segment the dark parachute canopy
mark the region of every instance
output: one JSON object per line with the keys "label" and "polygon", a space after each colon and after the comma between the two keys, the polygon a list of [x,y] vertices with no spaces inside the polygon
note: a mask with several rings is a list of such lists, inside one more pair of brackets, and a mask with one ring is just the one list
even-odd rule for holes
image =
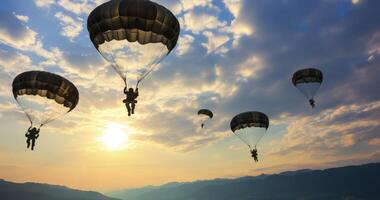
{"label": "dark parachute canopy", "polygon": [[90,14],[88,18],[87,25],[91,40],[96,49],[101,53],[104,58],[108,60],[127,84],[127,81],[137,81],[136,86],[153,70],[154,66],[173,50],[176,45],[180,32],[180,26],[176,17],[166,8],[156,3],[146,0],[112,0],[95,8]]}
{"label": "dark parachute canopy", "polygon": [[256,148],[256,146],[264,135],[269,126],[269,119],[264,113],[256,111],[249,111],[251,112],[247,112],[241,113],[237,115],[232,119],[230,123],[230,127],[233,133],[237,136],[252,150],[252,148]]}
{"label": "dark parachute canopy", "polygon": [[320,87],[323,81],[323,73],[319,69],[311,68],[306,68],[308,69],[303,69],[296,71],[293,75],[292,81],[293,85],[301,91],[309,101],[311,106],[313,107],[315,106],[314,101],[315,94],[316,94]]}
{"label": "dark parachute canopy", "polygon": [[106,41],[117,40],[127,40],[130,42],[139,42],[140,44],[155,43],[162,43],[171,51],[175,46],[179,37],[180,27],[179,23],[175,16],[166,8],[156,3],[146,0],[112,0],[101,5],[94,9],[90,14],[88,18],[87,27],[90,34],[90,38],[96,48],[97,48]]}
{"label": "dark parachute canopy", "polygon": [[198,115],[205,115],[209,117],[209,118],[213,118],[213,114],[212,111],[211,111],[207,109],[201,109],[198,111]]}
{"label": "dark parachute canopy", "polygon": [[12,89],[14,97],[29,119],[31,124],[36,123],[43,125],[54,120],[63,115],[73,110],[79,102],[79,92],[73,83],[66,79],[58,75],[52,73],[41,71],[28,71],[20,74],[14,78],[12,85]]}
{"label": "dark parachute canopy", "polygon": [[203,128],[206,122],[211,119],[213,118],[213,112],[211,110],[207,109],[200,109],[198,112],[198,117],[201,122],[201,128]]}
{"label": "dark parachute canopy", "polygon": [[317,69],[313,68],[309,68],[307,69],[303,69],[296,71],[293,75],[292,81],[295,87],[296,85],[303,83],[322,83],[323,81],[323,75],[321,71]]}

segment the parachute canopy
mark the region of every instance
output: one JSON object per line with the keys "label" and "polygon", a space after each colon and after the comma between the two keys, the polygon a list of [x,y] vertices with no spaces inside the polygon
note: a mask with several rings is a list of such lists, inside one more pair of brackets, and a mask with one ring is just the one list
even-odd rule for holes
{"label": "parachute canopy", "polygon": [[298,84],[307,83],[322,83],[323,81],[323,75],[321,71],[317,69],[313,68],[309,68],[307,69],[303,69],[296,71],[293,75],[292,81],[294,86],[297,86]]}
{"label": "parachute canopy", "polygon": [[41,124],[45,124],[74,109],[78,103],[79,99],[79,93],[75,85],[66,79],[58,75],[52,73],[41,71],[30,71],[19,74],[13,81],[12,88],[14,97],[23,109],[31,122],[38,122]]}
{"label": "parachute canopy", "polygon": [[268,129],[269,125],[269,120],[267,116],[263,113],[255,111],[250,111],[252,112],[247,112],[241,113],[237,115],[231,120],[230,125],[232,132],[249,127],[255,127]]}
{"label": "parachute canopy", "polygon": [[237,115],[232,119],[230,123],[230,127],[233,133],[241,140],[252,150],[253,146],[256,150],[256,147],[259,142],[266,132],[269,126],[269,119],[264,113],[255,111],[250,111],[252,112],[247,112],[241,113]]}
{"label": "parachute canopy", "polygon": [[314,107],[315,106],[314,101],[315,103],[314,99],[315,95],[319,89],[323,81],[323,74],[320,70],[313,68],[309,68],[307,69],[303,69],[296,71],[293,75],[292,82],[294,86],[300,90],[309,101],[312,107]]}
{"label": "parachute canopy", "polygon": [[180,27],[179,23],[175,16],[166,8],[156,3],[146,0],[112,0],[99,6],[92,11],[89,16],[87,25],[91,40],[96,48],[97,48],[106,41],[108,42],[112,40],[127,40],[130,42],[137,42],[141,44],[154,43],[161,43],[165,45],[170,52],[175,46],[179,37]]}
{"label": "parachute canopy", "polygon": [[205,115],[209,117],[209,118],[213,118],[213,114],[212,111],[211,111],[207,109],[201,109],[198,111],[198,115]]}
{"label": "parachute canopy", "polygon": [[113,67],[125,81],[136,80],[137,84],[151,72],[156,64],[172,51],[176,45],[180,31],[180,26],[176,17],[166,8],[156,3],[146,0],[112,0],[99,6],[92,11],[88,17],[87,26],[90,36],[91,41],[95,47],[102,55],[106,59],[113,65]]}
{"label": "parachute canopy", "polygon": [[211,111],[207,109],[200,109],[198,112],[198,119],[201,123],[201,128],[204,128],[205,123],[209,120],[213,118],[213,114],[212,111]]}

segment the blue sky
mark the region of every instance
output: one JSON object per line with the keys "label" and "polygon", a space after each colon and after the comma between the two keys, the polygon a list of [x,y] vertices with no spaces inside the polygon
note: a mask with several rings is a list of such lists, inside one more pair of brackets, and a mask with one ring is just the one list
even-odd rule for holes
{"label": "blue sky", "polygon": [[[3,129],[3,138],[0,143],[0,177],[16,181],[33,181],[63,184],[79,188],[110,189],[168,182],[269,173],[306,167],[319,168],[341,165],[379,161],[380,95],[378,91],[379,81],[380,37],[379,2],[367,0],[321,0],[317,1],[289,0],[195,0],[157,0],[177,16],[181,25],[181,34],[176,48],[141,85],[137,113],[132,119],[126,115],[125,106],[121,104],[123,84],[120,78],[94,48],[89,39],[86,24],[88,13],[104,0],[4,0],[0,8],[0,125]],[[32,154],[24,149],[24,132],[28,125],[27,120],[14,101],[10,88],[12,80],[17,74],[28,70],[44,70],[60,74],[76,84],[81,94],[80,104],[72,113],[44,127],[36,153]],[[229,130],[229,121],[235,115],[246,110],[258,110],[266,113],[271,121],[271,127],[259,147],[263,161],[256,165],[253,164],[245,147]],[[316,99],[318,108],[311,110],[306,100],[292,85],[291,76],[298,68],[315,67],[323,71],[325,79]],[[99,139],[108,127],[117,124],[128,136],[125,147],[117,151],[107,151]],[[197,110],[202,107],[213,109],[215,115],[206,132],[202,132],[195,121]],[[45,173],[29,173],[43,166]],[[57,172],[66,176],[52,178]],[[101,184],[93,183],[99,180],[108,180]]]}

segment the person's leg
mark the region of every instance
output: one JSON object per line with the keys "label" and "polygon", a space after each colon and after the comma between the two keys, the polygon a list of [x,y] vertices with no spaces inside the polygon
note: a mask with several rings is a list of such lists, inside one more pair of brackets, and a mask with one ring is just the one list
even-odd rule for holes
{"label": "person's leg", "polygon": [[135,107],[135,103],[132,103],[132,114],[134,114]]}
{"label": "person's leg", "polygon": [[32,143],[31,149],[34,150],[35,144],[35,138],[34,140],[33,138]]}
{"label": "person's leg", "polygon": [[30,139],[28,137],[27,142],[27,148],[31,147],[30,146]]}
{"label": "person's leg", "polygon": [[132,115],[131,114],[131,112],[130,103],[126,103],[126,105],[128,112],[128,116]]}

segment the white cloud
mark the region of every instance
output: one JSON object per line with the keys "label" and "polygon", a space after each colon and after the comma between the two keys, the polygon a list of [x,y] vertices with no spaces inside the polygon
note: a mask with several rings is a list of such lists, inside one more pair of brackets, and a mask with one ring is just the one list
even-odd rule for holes
{"label": "white cloud", "polygon": [[[287,132],[279,143],[275,145],[279,147],[272,150],[276,153],[285,152],[291,154],[297,154],[303,152],[305,155],[310,154],[320,154],[336,156],[337,155],[331,155],[335,153],[340,149],[347,148],[369,139],[368,143],[373,146],[376,142],[376,140],[369,140],[376,135],[371,135],[371,129],[380,126],[379,120],[375,117],[362,118],[360,116],[364,114],[369,116],[370,113],[377,112],[380,108],[380,101],[376,101],[371,103],[360,105],[355,104],[339,106],[335,108],[328,109],[317,115],[313,116],[307,116],[303,117],[297,116],[282,115],[279,119],[272,120],[272,124],[279,125],[287,125]],[[334,150],[334,152],[324,151],[320,152],[319,149],[329,149]]]}
{"label": "white cloud", "polygon": [[181,0],[182,5],[183,9],[184,12],[190,10],[194,9],[196,7],[213,7],[212,2],[212,0],[190,0],[192,1],[186,0]]}
{"label": "white cloud", "polygon": [[63,12],[59,12],[55,14],[55,16],[60,22],[61,27],[62,25],[61,35],[65,37],[69,38],[70,41],[73,41],[81,32],[83,28],[83,21],[82,23],[81,19],[75,19],[69,16],[62,13]]}
{"label": "white cloud", "polygon": [[18,49],[27,50],[29,47],[37,45],[39,42],[37,38],[37,33],[29,28],[30,27],[23,27],[22,30],[18,31],[18,35],[14,34],[14,30],[11,30],[7,28],[9,27],[0,26],[0,42],[4,44]]}
{"label": "white cloud", "polygon": [[245,81],[254,78],[259,77],[259,74],[263,68],[263,62],[259,57],[255,56],[252,56],[249,58],[240,65],[238,69],[237,68],[235,74],[236,72],[237,77],[241,77],[243,81]]}
{"label": "white cloud", "polygon": [[24,71],[32,69],[37,69],[33,66],[31,58],[18,52],[12,52],[0,49],[0,68],[2,72],[5,72],[12,77]]}
{"label": "white cloud", "polygon": [[13,14],[17,17],[16,18],[25,23],[27,23],[29,21],[29,17],[28,16],[20,15],[16,15],[15,13]]}
{"label": "white cloud", "polygon": [[78,0],[74,1],[68,0],[59,0],[58,2],[58,6],[59,5],[66,10],[75,14],[78,15],[86,14],[86,15],[90,13],[93,8],[98,4],[102,3],[104,1],[94,1],[96,2],[85,0]]}
{"label": "white cloud", "polygon": [[0,20],[0,42],[6,45],[14,48],[18,50],[32,52],[41,57],[46,58],[50,57],[51,55],[50,51],[45,50],[43,46],[43,42],[37,37],[38,33],[26,26],[18,19],[14,15],[10,14],[9,15],[5,13],[5,16],[3,16],[3,21]]}
{"label": "white cloud", "polygon": [[229,50],[224,46],[230,39],[230,38],[228,35],[224,34],[216,34],[210,31],[206,31],[202,34],[207,38],[207,42],[206,43],[202,43],[202,46],[206,48],[207,50],[207,54],[213,53],[222,54],[227,53],[225,52]]}
{"label": "white cloud", "polygon": [[229,11],[235,18],[239,15],[242,5],[242,0],[223,0],[223,2]]}
{"label": "white cloud", "polygon": [[250,23],[246,21],[242,16],[241,18],[241,10],[243,5],[243,1],[241,0],[223,0],[224,3],[229,11],[234,17],[232,21],[230,26],[225,28],[225,31],[233,34],[234,41],[233,43],[233,47],[236,47],[240,38],[241,37],[245,35],[251,35],[253,32],[253,28]]}
{"label": "white cloud", "polygon": [[189,52],[194,41],[194,37],[188,34],[184,34],[186,35],[181,35],[178,41],[178,45],[176,49],[176,54],[180,56],[181,56]]}
{"label": "white cloud", "polygon": [[35,3],[37,7],[43,8],[47,8],[51,6],[51,5],[55,3],[55,0],[35,0]]}
{"label": "white cloud", "polygon": [[183,23],[183,28],[186,30],[191,31],[194,33],[198,34],[203,31],[205,30],[209,30],[221,28],[226,26],[227,24],[225,21],[221,22],[216,16],[205,12],[201,13],[196,13],[193,11],[189,11],[191,12],[186,13],[182,19]]}
{"label": "white cloud", "polygon": [[183,8],[182,3],[178,0],[158,0],[154,1],[170,10],[173,14],[177,14],[176,15],[181,13]]}

